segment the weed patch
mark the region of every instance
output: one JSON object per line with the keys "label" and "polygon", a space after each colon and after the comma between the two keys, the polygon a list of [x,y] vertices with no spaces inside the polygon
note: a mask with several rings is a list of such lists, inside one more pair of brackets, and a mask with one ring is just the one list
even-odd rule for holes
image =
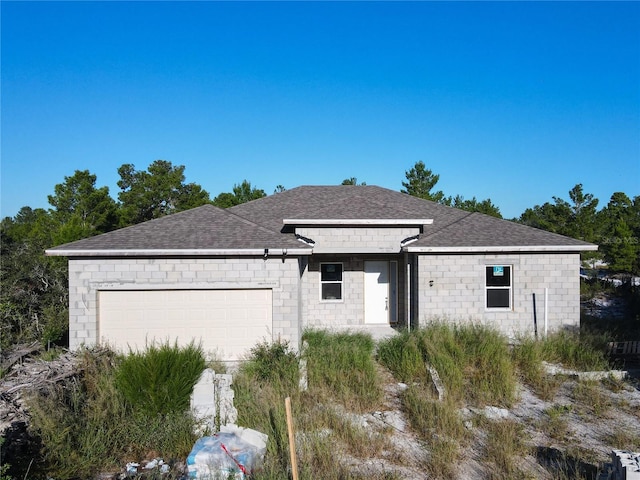
{"label": "weed patch", "polygon": [[457,402],[468,402],[479,406],[490,405],[510,406],[515,398],[516,378],[506,338],[494,330],[484,326],[472,325],[454,326],[436,322],[423,328],[382,342],[378,353],[380,362],[392,371],[397,378],[418,383],[428,381],[427,365],[433,366],[439,374],[447,390],[447,395]]}
{"label": "weed patch", "polygon": [[309,388],[316,394],[328,400],[340,402],[349,410],[361,412],[377,408],[382,398],[383,393],[373,354],[375,345],[372,338],[368,335],[357,333],[331,333],[324,331],[306,331],[303,338],[308,344],[306,352],[308,379]]}
{"label": "weed patch", "polygon": [[81,368],[84,374],[80,379],[72,378],[62,385],[54,385],[29,399],[32,429],[42,441],[47,475],[54,478],[90,478],[100,468],[118,468],[125,462],[153,451],[166,459],[186,457],[194,442],[192,417],[185,411],[151,415],[133,408],[117,386],[116,377],[117,370],[115,356],[110,352],[95,354],[87,353],[82,357]]}
{"label": "weed patch", "polygon": [[519,459],[528,452],[525,441],[524,433],[524,429],[522,425],[512,420],[504,420],[500,421],[491,421],[486,423],[487,437],[485,449],[486,455],[486,461],[494,465],[496,468],[491,470],[491,478],[500,479],[519,479],[523,478],[523,474],[519,469],[517,465]]}
{"label": "weed patch", "polygon": [[154,344],[148,346],[144,352],[131,352],[126,356],[121,358],[119,366],[116,372],[116,385],[133,408],[149,415],[165,414],[185,411],[189,407],[190,395],[202,372],[207,367],[201,347],[192,343],[182,348],[178,347],[177,342],[173,345],[166,343],[158,346]]}

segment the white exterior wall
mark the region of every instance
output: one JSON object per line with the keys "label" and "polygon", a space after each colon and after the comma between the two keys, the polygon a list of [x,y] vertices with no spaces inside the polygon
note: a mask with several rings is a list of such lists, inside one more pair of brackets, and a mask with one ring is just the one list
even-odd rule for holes
{"label": "white exterior wall", "polygon": [[[579,277],[580,255],[576,253],[515,254],[446,254],[418,255],[418,321],[421,326],[433,319],[455,322],[476,322],[493,326],[509,336],[519,333],[534,334],[533,296],[535,292],[538,331],[541,335],[544,330],[544,304],[545,288],[548,288],[548,331],[557,330],[563,327],[578,327],[580,322],[580,290]],[[489,265],[513,265],[513,286],[512,309],[508,311],[491,310],[485,309],[485,267]]]}
{"label": "white exterior wall", "polygon": [[87,258],[81,259],[73,258],[69,260],[69,342],[71,350],[97,344],[98,291],[103,290],[199,289],[271,288],[273,298],[273,338],[289,341],[292,347],[297,348],[300,340],[299,294],[300,272],[298,258],[267,258],[236,257],[232,258]]}

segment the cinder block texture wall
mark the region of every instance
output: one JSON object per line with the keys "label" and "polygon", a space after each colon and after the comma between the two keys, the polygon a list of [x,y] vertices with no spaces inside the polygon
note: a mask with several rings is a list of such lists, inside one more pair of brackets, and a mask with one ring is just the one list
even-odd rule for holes
{"label": "cinder block texture wall", "polygon": [[191,289],[272,288],[273,308],[272,312],[273,326],[273,338],[285,340],[296,346],[299,342],[301,333],[299,322],[299,286],[300,272],[297,258],[268,258],[234,257],[230,258],[75,258],[69,259],[69,311],[70,323],[69,340],[71,349],[94,345],[98,342],[98,292],[102,290]]}
{"label": "cinder block texture wall", "polygon": [[[482,254],[418,255],[419,321],[421,325],[433,319],[440,319],[458,322],[476,322],[494,326],[509,336],[521,333],[534,333],[533,295],[535,292],[538,332],[542,333],[544,316],[544,292],[548,288],[548,327],[550,331],[566,327],[578,327],[580,322],[580,290],[579,277],[580,257],[578,253],[561,253],[515,254]],[[485,267],[492,265],[512,266],[512,309],[506,310],[486,309]]]}

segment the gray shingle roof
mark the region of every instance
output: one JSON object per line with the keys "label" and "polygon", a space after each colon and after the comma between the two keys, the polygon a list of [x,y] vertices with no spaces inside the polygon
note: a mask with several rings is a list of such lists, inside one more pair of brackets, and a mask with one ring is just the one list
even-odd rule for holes
{"label": "gray shingle roof", "polygon": [[212,250],[300,248],[309,248],[294,238],[271,231],[252,222],[237,216],[226,210],[209,205],[199,207],[107,233],[48,249],[48,254],[62,254],[61,252],[76,251],[80,254],[92,251],[139,251],[145,250],[164,251],[166,255],[178,250]]}
{"label": "gray shingle roof", "polygon": [[446,225],[464,216],[467,213],[460,210],[417,198],[410,195],[376,186],[302,186],[230,208],[228,210],[272,230],[281,231],[285,219],[433,219]]}
{"label": "gray shingle roof", "polygon": [[459,219],[434,231],[426,230],[419,240],[411,245],[412,249],[419,247],[546,247],[576,247],[576,249],[587,249],[592,245],[586,242],[509,221],[478,213],[466,213],[466,215]]}
{"label": "gray shingle roof", "polygon": [[407,246],[410,251],[435,251],[451,248],[479,250],[483,248],[526,248],[534,251],[536,246],[548,250],[554,247],[579,251],[596,248],[592,244],[478,213],[471,213],[376,186],[341,186],[302,186],[223,210],[211,205],[207,205],[50,249],[47,253],[55,255],[88,255],[91,251],[107,252],[150,251],[166,255],[179,250],[185,251],[275,249],[311,249],[289,234],[283,233],[283,219],[343,220],[356,219],[398,220],[433,219],[433,224],[424,227],[424,232],[417,241]]}

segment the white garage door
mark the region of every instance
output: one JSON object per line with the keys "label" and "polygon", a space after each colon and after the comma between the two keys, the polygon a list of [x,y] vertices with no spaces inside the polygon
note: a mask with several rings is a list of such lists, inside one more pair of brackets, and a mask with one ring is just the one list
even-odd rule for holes
{"label": "white garage door", "polygon": [[237,360],[258,342],[272,339],[272,291],[268,289],[250,290],[171,290],[137,291],[100,291],[99,299],[98,337],[103,344],[107,344],[120,351],[127,352],[130,347],[135,350],[143,350],[150,342],[178,341],[179,346],[187,344],[192,340],[201,343],[206,353],[214,353],[217,358],[225,360]]}

